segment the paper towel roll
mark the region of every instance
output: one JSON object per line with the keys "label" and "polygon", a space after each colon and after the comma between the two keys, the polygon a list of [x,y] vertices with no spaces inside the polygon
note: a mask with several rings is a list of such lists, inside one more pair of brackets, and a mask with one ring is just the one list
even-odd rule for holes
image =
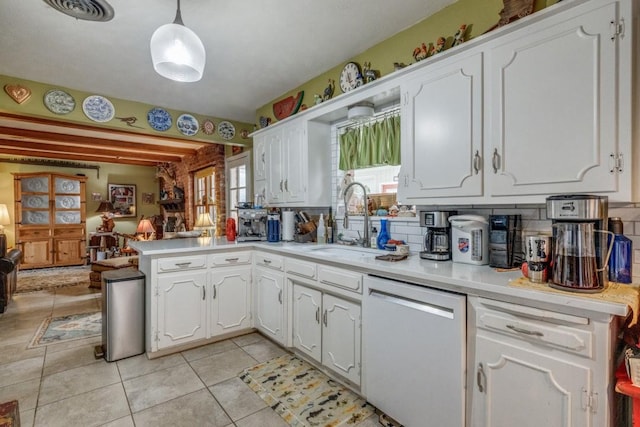
{"label": "paper towel roll", "polygon": [[282,214],[282,241],[294,241],[295,221],[295,213],[292,211],[283,211]]}

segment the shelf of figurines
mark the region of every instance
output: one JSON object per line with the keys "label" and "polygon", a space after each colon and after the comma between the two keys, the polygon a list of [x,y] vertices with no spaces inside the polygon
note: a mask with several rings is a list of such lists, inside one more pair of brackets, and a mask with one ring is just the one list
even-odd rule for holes
{"label": "shelf of figurines", "polygon": [[164,199],[166,200],[161,200],[158,202],[166,212],[183,212],[184,210],[184,203],[185,205],[184,199]]}

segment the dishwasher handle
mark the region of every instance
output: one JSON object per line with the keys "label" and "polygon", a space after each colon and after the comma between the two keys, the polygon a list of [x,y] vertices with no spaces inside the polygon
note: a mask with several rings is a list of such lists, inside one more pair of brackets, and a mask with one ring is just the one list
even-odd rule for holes
{"label": "dishwasher handle", "polygon": [[405,307],[418,310],[438,316],[450,319],[454,319],[454,310],[450,308],[440,306],[428,303],[424,301],[420,301],[392,294],[382,291],[373,289],[369,289],[369,295],[372,297],[379,298],[387,302],[394,304],[401,305]]}

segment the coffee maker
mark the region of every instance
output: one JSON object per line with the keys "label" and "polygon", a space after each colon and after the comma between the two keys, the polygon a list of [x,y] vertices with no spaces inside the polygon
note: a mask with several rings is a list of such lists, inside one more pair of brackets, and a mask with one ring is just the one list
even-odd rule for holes
{"label": "coffee maker", "polygon": [[546,202],[547,218],[552,220],[553,236],[551,287],[576,292],[594,293],[604,290],[608,279],[608,260],[610,252],[607,242],[608,233],[607,229],[608,211],[608,197],[591,195],[559,195],[547,197]]}
{"label": "coffee maker", "polygon": [[268,216],[267,209],[263,208],[242,208],[238,207],[238,230],[237,241],[241,242],[248,241],[263,241],[267,240],[267,218]]}
{"label": "coffee maker", "polygon": [[431,260],[442,261],[451,259],[451,229],[449,221],[449,217],[458,214],[454,211],[420,211],[420,225],[427,228],[424,237],[423,251],[419,253],[421,258]]}

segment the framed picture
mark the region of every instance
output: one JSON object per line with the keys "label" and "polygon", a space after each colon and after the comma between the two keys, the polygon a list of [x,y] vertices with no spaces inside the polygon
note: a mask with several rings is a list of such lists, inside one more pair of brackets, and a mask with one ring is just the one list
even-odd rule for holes
{"label": "framed picture", "polygon": [[102,201],[102,193],[92,192],[92,200],[95,201]]}
{"label": "framed picture", "polygon": [[154,204],[155,200],[155,196],[154,193],[150,192],[143,192],[142,195],[142,204],[147,204],[145,205]]}
{"label": "framed picture", "polygon": [[109,199],[114,206],[113,217],[115,218],[130,217],[136,217],[136,186],[127,184],[108,184],[108,189]]}

